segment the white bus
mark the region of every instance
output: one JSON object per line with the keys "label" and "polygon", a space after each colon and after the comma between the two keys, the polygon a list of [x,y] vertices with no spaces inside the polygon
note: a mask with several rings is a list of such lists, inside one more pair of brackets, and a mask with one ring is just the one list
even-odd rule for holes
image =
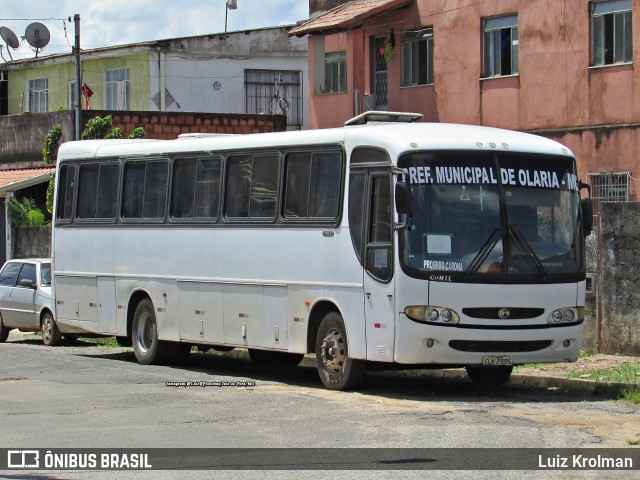
{"label": "white bus", "polygon": [[62,145],[58,155],[53,245],[56,321],[66,328],[132,340],[136,360],[143,364],[178,361],[194,347],[247,348],[252,361],[296,366],[306,354],[315,353],[320,378],[328,389],[353,388],[363,380],[366,366],[463,366],[476,383],[500,384],[508,379],[515,364],[577,360],[583,330],[585,285],[585,235],[590,229],[590,200],[581,200],[574,156],[567,148],[551,140],[532,135],[485,127],[415,122],[421,115],[367,112],[337,129],[244,135],[186,136],[171,141],[119,140],[69,142]]}

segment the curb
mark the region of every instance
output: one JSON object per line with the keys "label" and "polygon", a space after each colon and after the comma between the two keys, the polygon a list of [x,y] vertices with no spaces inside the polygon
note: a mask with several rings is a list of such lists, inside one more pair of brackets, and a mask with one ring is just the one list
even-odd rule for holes
{"label": "curb", "polygon": [[[599,395],[616,398],[624,394],[627,390],[640,387],[634,384],[611,382],[602,382],[591,380],[577,379],[562,377],[541,376],[526,374],[512,374],[506,385],[511,385],[530,386],[545,389],[554,389],[584,394]],[[445,369],[423,370],[418,369],[416,370],[411,370],[413,376],[420,376],[436,378],[461,379],[468,379],[466,372],[462,369]],[[305,356],[300,364],[302,366],[316,368],[315,359]]]}

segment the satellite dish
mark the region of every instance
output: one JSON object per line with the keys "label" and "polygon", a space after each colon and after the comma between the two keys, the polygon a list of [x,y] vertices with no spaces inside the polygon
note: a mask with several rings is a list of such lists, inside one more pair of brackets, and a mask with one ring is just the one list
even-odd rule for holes
{"label": "satellite dish", "polygon": [[7,27],[2,26],[0,29],[0,35],[5,42],[7,46],[14,49],[18,49],[20,43],[15,33]]}
{"label": "satellite dish", "polygon": [[43,48],[49,43],[50,39],[50,32],[46,26],[38,22],[34,22],[27,26],[25,33],[25,37],[28,43],[35,49],[36,53],[36,57],[39,50]]}

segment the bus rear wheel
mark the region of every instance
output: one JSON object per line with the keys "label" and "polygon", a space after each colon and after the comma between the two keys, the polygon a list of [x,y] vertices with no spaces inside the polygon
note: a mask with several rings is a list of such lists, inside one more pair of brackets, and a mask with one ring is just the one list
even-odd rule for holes
{"label": "bus rear wheel", "polygon": [[365,361],[349,358],[349,352],[346,331],[342,317],[336,312],[330,312],[325,316],[320,324],[316,341],[316,362],[320,378],[326,388],[333,390],[345,390],[357,388],[364,381],[365,373]]}
{"label": "bus rear wheel", "polygon": [[161,363],[167,361],[173,352],[170,343],[158,340],[156,316],[154,310],[152,302],[148,299],[143,299],[138,305],[135,311],[132,328],[132,341],[134,353],[136,358],[139,363],[145,365]]}
{"label": "bus rear wheel", "polygon": [[496,387],[503,384],[508,381],[512,372],[513,368],[512,366],[467,366],[466,369],[468,375],[473,382],[480,387],[487,388]]}

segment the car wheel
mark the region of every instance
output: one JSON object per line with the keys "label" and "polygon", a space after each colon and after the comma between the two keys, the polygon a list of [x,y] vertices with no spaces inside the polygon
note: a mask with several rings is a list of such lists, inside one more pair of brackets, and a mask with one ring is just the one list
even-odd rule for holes
{"label": "car wheel", "polygon": [[512,366],[467,366],[466,369],[468,375],[473,382],[478,386],[482,388],[489,388],[496,387],[503,384],[508,381],[512,372],[513,368]]}
{"label": "car wheel", "polygon": [[53,315],[49,312],[45,312],[42,318],[41,322],[41,326],[42,340],[45,345],[50,346],[55,346],[61,342],[62,336],[53,318]]}
{"label": "car wheel", "polygon": [[320,325],[316,341],[316,362],[319,375],[325,387],[332,390],[344,390],[357,388],[364,380],[365,374],[365,361],[353,359],[349,356],[348,343],[344,323],[340,314],[336,312],[330,312],[325,316]]}
{"label": "car wheel", "polygon": [[5,327],[2,321],[1,316],[0,319],[0,343],[4,343],[7,339],[9,334],[9,329]]}
{"label": "car wheel", "polygon": [[132,328],[132,341],[134,353],[136,358],[139,363],[145,365],[163,363],[167,361],[173,352],[170,343],[158,340],[156,318],[152,302],[148,299],[143,299],[138,305],[135,311]]}

